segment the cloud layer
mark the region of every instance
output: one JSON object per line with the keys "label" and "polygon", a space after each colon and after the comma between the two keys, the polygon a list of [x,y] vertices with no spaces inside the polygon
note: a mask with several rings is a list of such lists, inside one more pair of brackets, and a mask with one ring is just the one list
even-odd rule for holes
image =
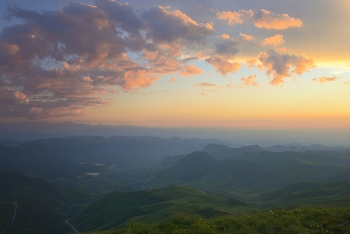
{"label": "cloud layer", "polygon": [[258,10],[251,10],[229,11],[225,11],[217,12],[217,18],[220,20],[224,20],[228,22],[228,25],[233,26],[237,24],[243,24],[245,21],[253,23],[257,28],[275,29],[279,30],[286,29],[290,27],[300,27],[304,24],[300,19],[291,17],[287,14],[277,14],[264,9],[260,9]]}
{"label": "cloud layer", "polygon": [[82,3],[71,3],[60,10],[39,12],[24,9],[17,5],[9,5],[5,11],[4,16],[8,21],[15,19],[23,23],[3,28],[0,35],[0,92],[1,102],[0,111],[4,116],[17,117],[38,118],[62,115],[81,115],[85,113],[86,107],[111,105],[111,101],[100,96],[117,92],[119,88],[125,91],[147,87],[159,79],[161,75],[181,71],[183,75],[201,74],[201,70],[193,66],[184,66],[184,60],[180,57],[182,49],[195,47],[199,49],[209,35],[213,33],[212,23],[198,23],[185,14],[177,10],[173,11],[166,7],[152,7],[139,14],[135,13],[130,5],[107,0],[96,0],[94,6]]}
{"label": "cloud layer", "polygon": [[[48,118],[54,116],[78,116],[85,115],[88,109],[113,105],[114,96],[124,92],[136,91],[150,86],[156,83],[165,75],[172,74],[179,75],[184,77],[203,74],[206,69],[189,64],[193,61],[210,64],[220,74],[224,76],[239,71],[245,63],[237,59],[243,48],[252,47],[256,52],[247,64],[250,68],[256,65],[272,78],[271,84],[280,84],[286,78],[295,74],[299,75],[313,67],[314,61],[303,55],[286,54],[274,49],[259,53],[264,46],[275,47],[285,43],[282,33],[260,40],[251,34],[235,31],[232,38],[229,34],[214,31],[214,22],[198,22],[182,11],[166,6],[156,6],[134,10],[131,5],[119,3],[113,0],[95,0],[92,6],[84,3],[72,2],[58,10],[37,11],[25,9],[18,5],[11,4],[5,9],[3,17],[13,25],[2,28],[0,35],[0,117],[23,117],[31,119]],[[221,11],[212,16],[214,21],[224,20],[231,26],[250,22],[259,30],[274,29],[279,30],[302,26],[303,22],[286,14],[279,14],[263,9],[255,10]],[[254,75],[240,79],[244,85],[257,86]],[[197,86],[214,87],[214,83],[198,82]],[[176,82],[174,75],[167,83]]]}

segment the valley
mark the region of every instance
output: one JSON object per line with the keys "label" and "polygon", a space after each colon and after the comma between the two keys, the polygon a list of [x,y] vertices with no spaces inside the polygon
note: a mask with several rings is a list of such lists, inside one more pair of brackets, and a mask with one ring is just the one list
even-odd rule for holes
{"label": "valley", "polygon": [[[259,216],[272,209],[294,209],[304,207],[350,207],[350,149],[346,147],[304,146],[291,150],[290,146],[285,146],[262,147],[255,145],[236,148],[217,143],[211,143],[206,140],[173,138],[167,139],[151,137],[113,137],[109,138],[84,136],[84,137],[53,138],[30,141],[19,144],[8,144],[0,145],[0,186],[4,192],[0,195],[0,205],[4,211],[0,229],[4,230],[9,225],[11,210],[8,202],[16,202],[18,206],[16,219],[5,233],[68,233],[74,231],[73,227],[80,232],[94,232],[114,229],[129,233],[123,228],[136,224],[144,228],[155,228],[155,226],[142,226],[154,223],[163,223],[169,225],[180,217],[189,217],[190,221],[201,217],[208,220],[232,217],[242,218],[242,213]],[[188,154],[187,149],[195,150]]]}

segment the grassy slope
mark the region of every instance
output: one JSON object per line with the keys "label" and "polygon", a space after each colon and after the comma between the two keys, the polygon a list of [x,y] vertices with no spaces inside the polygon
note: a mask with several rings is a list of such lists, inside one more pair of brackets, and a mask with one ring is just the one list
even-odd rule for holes
{"label": "grassy slope", "polygon": [[99,234],[112,234],[145,233],[150,233],[154,234],[161,233],[231,233],[253,234],[258,233],[273,233],[350,233],[350,207],[337,208],[319,207],[302,207],[290,210],[272,210],[263,212],[246,214],[231,215],[210,219],[206,219],[196,216],[183,216],[175,218],[170,221],[156,224],[129,224],[125,229],[114,230],[103,232],[99,232]]}
{"label": "grassy slope", "polygon": [[274,205],[284,206],[290,204],[327,204],[343,206],[346,205],[350,205],[350,181],[337,181],[339,182],[319,183],[299,183],[288,186],[271,192],[267,194],[263,194],[259,197],[260,201],[264,201]]}
{"label": "grassy slope", "polygon": [[[172,217],[177,214],[197,213],[209,217],[243,210],[243,205],[239,201],[220,196],[209,194],[197,189],[173,186],[170,187],[145,191],[139,191],[131,193],[113,193],[89,207],[84,213],[71,220],[80,230],[88,231],[89,230],[100,230],[118,227],[122,226],[131,221],[146,222],[164,221]],[[245,207],[244,209],[249,209],[249,207]]]}
{"label": "grassy slope", "polygon": [[[71,190],[63,189],[48,182],[38,179],[29,177],[13,172],[0,171],[0,184],[1,192],[0,194],[1,208],[4,208],[5,215],[13,214],[13,210],[8,211],[10,206],[4,201],[8,201],[16,202],[18,205],[17,215],[15,221],[11,227],[6,233],[61,233],[67,229],[64,224],[61,229],[57,225],[86,206],[86,204],[92,202],[94,197],[88,194],[82,193],[76,190]],[[0,229],[4,225],[1,221]],[[8,219],[8,217],[3,218]]]}

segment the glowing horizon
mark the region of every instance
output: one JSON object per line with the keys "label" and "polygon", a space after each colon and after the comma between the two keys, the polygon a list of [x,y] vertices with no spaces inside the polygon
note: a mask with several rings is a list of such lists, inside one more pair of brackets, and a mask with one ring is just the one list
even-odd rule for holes
{"label": "glowing horizon", "polygon": [[68,121],[91,124],[128,125],[152,127],[210,127],[258,129],[350,129],[350,77],[349,39],[350,33],[346,24],[350,19],[350,4],[341,0],[327,1],[287,1],[283,4],[276,4],[275,0],[253,1],[194,1],[189,3],[157,0],[139,1],[86,0],[76,3],[66,0],[61,2],[33,0],[32,4],[11,0],[15,4],[0,3],[4,18],[0,20],[0,122],[41,121],[55,122]]}

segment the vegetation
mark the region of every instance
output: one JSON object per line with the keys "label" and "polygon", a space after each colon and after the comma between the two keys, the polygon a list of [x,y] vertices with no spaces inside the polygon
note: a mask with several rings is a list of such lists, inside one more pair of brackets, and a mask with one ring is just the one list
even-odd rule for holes
{"label": "vegetation", "polygon": [[[263,151],[267,149],[252,145],[239,148],[232,148],[224,145],[212,144],[205,146],[207,140],[183,140],[178,138],[164,139],[152,137],[113,137],[107,138],[86,136],[81,137],[53,138],[22,143],[10,142],[0,143],[0,170],[9,170],[0,172],[0,207],[1,211],[0,228],[5,228],[11,220],[13,213],[13,201],[18,204],[17,215],[13,224],[5,233],[66,233],[73,230],[64,221],[69,218],[72,225],[80,231],[97,231],[124,228],[113,232],[120,233],[147,233],[168,232],[181,233],[190,231],[196,233],[289,233],[325,233],[348,232],[349,221],[346,217],[350,203],[350,149],[338,147],[332,148],[316,145],[305,147],[294,147],[276,146],[270,147],[273,152]],[[311,205],[319,207],[305,207],[305,204]],[[302,207],[299,213],[295,207]]]}
{"label": "vegetation", "polygon": [[0,225],[0,229],[3,230],[9,225],[14,213],[14,205],[10,202],[15,202],[18,204],[17,213],[14,223],[5,233],[61,233],[70,229],[63,225],[58,225],[65,220],[86,208],[87,205],[96,200],[96,196],[92,193],[88,193],[82,192],[77,189],[63,189],[46,181],[35,178],[31,178],[14,172],[0,171],[0,186],[1,190],[0,197],[0,206],[1,210]]}
{"label": "vegetation", "polygon": [[288,210],[272,210],[254,213],[243,213],[235,215],[230,215],[208,219],[198,216],[191,215],[185,216],[179,216],[167,222],[149,224],[131,223],[122,229],[102,232],[97,232],[100,234],[107,234],[150,233],[154,234],[161,233],[238,233],[246,234],[265,233],[350,233],[350,207],[335,208],[325,207],[299,207]]}
{"label": "vegetation", "polygon": [[256,207],[246,205],[235,199],[216,195],[192,188],[188,188],[173,186],[170,187],[129,193],[113,193],[90,206],[81,214],[70,221],[80,230],[86,231],[91,230],[105,230],[111,228],[120,227],[131,221],[146,222],[164,221],[173,217],[178,214],[197,214],[206,217],[212,217],[220,215],[256,209]]}

